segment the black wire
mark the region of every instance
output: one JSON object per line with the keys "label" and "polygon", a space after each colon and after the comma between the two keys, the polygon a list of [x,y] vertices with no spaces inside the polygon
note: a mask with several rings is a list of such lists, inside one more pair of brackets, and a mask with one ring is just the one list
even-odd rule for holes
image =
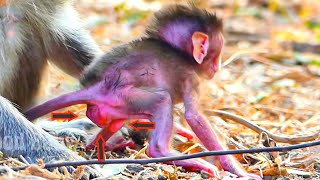
{"label": "black wire", "polygon": [[[152,163],[157,163],[189,159],[210,156],[224,155],[235,154],[254,153],[267,152],[276,152],[274,151],[280,152],[303,148],[320,145],[320,140],[318,141],[311,142],[307,143],[304,143],[296,145],[292,145],[280,147],[253,148],[251,149],[228,150],[218,151],[209,151],[203,152],[187,155],[182,155],[167,157],[156,158],[144,159],[110,159],[102,161],[95,160],[79,161],[70,161],[57,163],[45,164],[45,168],[54,168],[64,166],[78,166],[82,165],[103,164],[140,164],[142,165]],[[25,166],[23,167],[11,168],[16,171],[25,169],[29,166]]]}

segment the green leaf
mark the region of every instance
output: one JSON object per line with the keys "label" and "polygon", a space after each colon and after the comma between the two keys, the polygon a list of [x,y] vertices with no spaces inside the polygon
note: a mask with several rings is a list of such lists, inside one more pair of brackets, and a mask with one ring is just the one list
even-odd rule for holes
{"label": "green leaf", "polygon": [[305,24],[308,28],[313,30],[320,29],[320,22],[318,21],[312,20],[308,20],[310,21],[306,21]]}
{"label": "green leaf", "polygon": [[316,37],[316,41],[319,42],[320,42],[320,34],[317,34]]}
{"label": "green leaf", "polygon": [[124,18],[126,19],[129,24],[133,24],[142,19],[146,17],[146,12],[144,11],[129,11]]}
{"label": "green leaf", "polygon": [[312,59],[310,63],[311,65],[320,66],[320,59],[313,58],[315,59]]}
{"label": "green leaf", "polygon": [[300,53],[296,53],[294,57],[297,63],[302,64],[309,64],[311,61],[312,60],[308,57],[307,57]]}
{"label": "green leaf", "polygon": [[253,16],[259,18],[261,17],[261,9],[260,9],[256,7],[241,7],[236,9],[236,14],[234,15],[239,16]]}
{"label": "green leaf", "polygon": [[309,64],[317,66],[320,66],[320,56],[319,58],[315,57],[309,57],[300,53],[296,53],[295,56],[295,61],[296,59],[297,63],[302,64]]}
{"label": "green leaf", "polygon": [[255,103],[256,102],[257,103],[261,101],[265,98],[269,96],[269,94],[265,92],[259,92],[257,96],[256,97]]}

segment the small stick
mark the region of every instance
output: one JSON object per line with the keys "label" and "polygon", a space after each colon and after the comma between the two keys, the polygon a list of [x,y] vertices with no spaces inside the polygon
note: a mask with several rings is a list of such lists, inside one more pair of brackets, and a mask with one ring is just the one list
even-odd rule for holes
{"label": "small stick", "polygon": [[208,115],[218,115],[218,116],[223,118],[232,120],[233,121],[243,125],[246,127],[247,127],[260,134],[263,133],[267,134],[268,136],[278,142],[293,144],[297,144],[295,143],[310,141],[318,139],[320,136],[320,132],[318,132],[314,134],[306,136],[298,137],[292,137],[282,136],[274,134],[267,130],[254,124],[248,120],[244,118],[239,116],[225,111],[217,110],[207,110],[204,112]]}
{"label": "small stick", "polygon": [[21,155],[19,157],[26,165],[30,165],[28,161]]}
{"label": "small stick", "polygon": [[254,52],[252,51],[239,51],[235,53],[225,61],[223,62],[222,67],[224,67],[228,65],[234,61],[238,59],[243,55],[248,54],[266,53],[267,53],[267,50],[265,49],[260,49],[258,50],[254,50]]}
{"label": "small stick", "polygon": [[13,158],[9,158],[8,160],[17,164],[21,166],[25,166],[26,164]]}

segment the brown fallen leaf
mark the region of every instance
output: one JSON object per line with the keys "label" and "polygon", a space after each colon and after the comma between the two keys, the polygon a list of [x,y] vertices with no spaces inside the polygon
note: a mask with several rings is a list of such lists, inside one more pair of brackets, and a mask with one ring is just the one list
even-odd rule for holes
{"label": "brown fallen leaf", "polygon": [[276,176],[280,175],[284,176],[288,176],[290,174],[287,171],[287,169],[283,167],[271,167],[269,168],[268,168],[262,171],[263,175],[266,176]]}
{"label": "brown fallen leaf", "polygon": [[77,167],[77,168],[72,174],[73,179],[78,180],[81,178],[84,173],[85,169],[86,166],[84,165],[80,166]]}
{"label": "brown fallen leaf", "polygon": [[60,180],[58,179],[63,179],[63,176],[60,174],[61,175],[55,174],[37,165],[33,164],[32,163],[29,167],[22,171],[21,170],[21,174],[30,175],[38,176],[43,178],[50,179],[55,179]]}
{"label": "brown fallen leaf", "polygon": [[169,171],[164,171],[163,173],[166,178],[170,180],[178,180],[178,176],[177,172],[178,170],[176,166],[173,167],[175,168],[173,173],[167,172]]}

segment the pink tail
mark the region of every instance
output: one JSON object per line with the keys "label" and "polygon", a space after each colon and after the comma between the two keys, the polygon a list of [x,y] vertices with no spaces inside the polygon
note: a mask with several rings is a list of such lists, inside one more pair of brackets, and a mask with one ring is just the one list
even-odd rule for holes
{"label": "pink tail", "polygon": [[25,115],[28,120],[32,121],[37,118],[56,110],[73,105],[78,104],[85,104],[89,103],[92,99],[92,95],[88,89],[83,89],[85,90],[80,90],[75,92],[67,93],[69,94],[62,95],[46,102],[38,106],[32,108],[25,112]]}

